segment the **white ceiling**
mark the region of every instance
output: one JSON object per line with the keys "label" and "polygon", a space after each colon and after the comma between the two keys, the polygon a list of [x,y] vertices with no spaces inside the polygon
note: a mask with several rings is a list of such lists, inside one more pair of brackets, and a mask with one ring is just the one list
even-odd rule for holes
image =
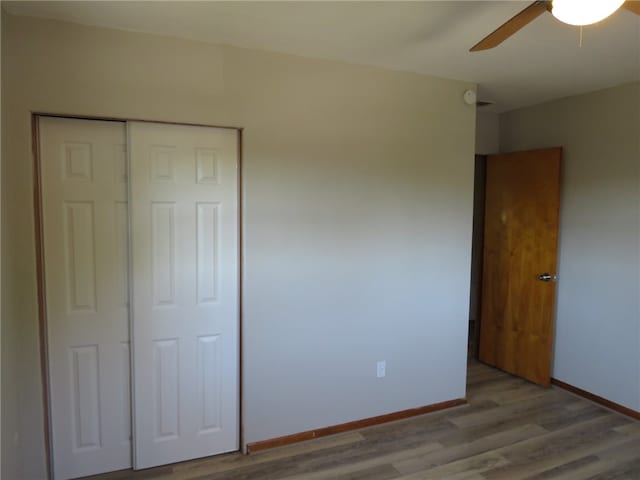
{"label": "white ceiling", "polygon": [[206,42],[267,50],[389,68],[475,82],[479,83],[480,99],[497,102],[491,110],[504,111],[557,98],[640,80],[640,17],[622,9],[600,24],[584,28],[583,47],[578,46],[579,28],[559,23],[551,14],[545,14],[497,48],[483,52],[468,53],[470,47],[531,2],[512,1],[314,2],[303,1],[285,2],[258,1],[206,2],[171,1],[153,2],[38,1],[2,2],[4,9],[11,14],[35,16],[93,25],[186,38]]}

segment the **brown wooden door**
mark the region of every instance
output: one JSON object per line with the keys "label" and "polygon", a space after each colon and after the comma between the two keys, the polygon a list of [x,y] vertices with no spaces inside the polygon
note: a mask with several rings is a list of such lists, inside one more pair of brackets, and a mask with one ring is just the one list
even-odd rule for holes
{"label": "brown wooden door", "polygon": [[[562,148],[493,155],[487,158],[482,296],[479,360],[539,384],[546,385],[550,383],[550,374],[554,326],[557,254],[560,194],[561,162]],[[546,281],[538,277],[546,273],[552,278]]]}

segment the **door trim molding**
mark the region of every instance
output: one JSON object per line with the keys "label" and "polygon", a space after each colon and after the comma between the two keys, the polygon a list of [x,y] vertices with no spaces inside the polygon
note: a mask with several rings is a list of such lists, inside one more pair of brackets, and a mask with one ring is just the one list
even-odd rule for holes
{"label": "door trim molding", "polygon": [[247,446],[248,453],[254,453],[259,451],[335,434],[404,419],[455,407],[465,405],[468,401],[464,398],[460,398],[447,401],[381,415],[321,428],[255,442],[249,443]]}
{"label": "door trim molding", "polygon": [[48,478],[54,478],[53,467],[53,445],[51,439],[51,425],[50,408],[51,400],[49,384],[48,341],[46,299],[46,291],[44,253],[44,245],[42,203],[42,185],[40,164],[39,131],[39,115],[31,115],[32,143],[33,179],[33,190],[35,233],[36,277],[37,289],[40,360],[42,391],[45,450],[45,465]]}
{"label": "door trim molding", "polygon": [[621,414],[640,421],[640,412],[624,406],[600,396],[554,378],[551,378],[551,384],[556,386],[573,394],[581,397]]}
{"label": "door trim molding", "polygon": [[238,370],[239,374],[238,383],[238,398],[239,402],[238,415],[239,428],[238,433],[238,441],[240,451],[244,451],[244,425],[243,421],[244,417],[243,386],[243,334],[243,291],[244,237],[243,218],[244,220],[243,189],[243,129],[239,128],[237,136],[238,147],[237,151],[238,159],[238,182],[237,186],[238,206],[238,309]]}
{"label": "door trim molding", "polygon": [[238,335],[239,346],[238,391],[238,451],[242,450],[244,439],[243,430],[243,391],[242,387],[243,375],[242,365],[243,347],[243,251],[243,221],[244,215],[242,199],[243,193],[243,158],[242,139],[243,127],[225,126],[195,123],[160,120],[58,113],[31,111],[31,139],[33,176],[32,176],[34,215],[37,298],[38,304],[38,321],[44,433],[45,447],[45,464],[47,479],[54,479],[52,431],[50,411],[51,401],[49,372],[45,269],[44,262],[44,243],[42,205],[42,190],[39,139],[39,117],[62,118],[95,121],[111,121],[125,124],[131,121],[163,124],[236,130],[238,137],[238,177],[237,181],[238,203]]}
{"label": "door trim molding", "polygon": [[151,123],[171,125],[191,126],[235,130],[241,131],[244,127],[215,125],[193,122],[182,122],[162,120],[144,119],[125,117],[102,116],[58,113],[50,113],[46,112],[32,111],[32,116],[41,117],[48,117],[74,119],[85,120],[108,121],[119,122],[125,123],[128,122],[136,122]]}

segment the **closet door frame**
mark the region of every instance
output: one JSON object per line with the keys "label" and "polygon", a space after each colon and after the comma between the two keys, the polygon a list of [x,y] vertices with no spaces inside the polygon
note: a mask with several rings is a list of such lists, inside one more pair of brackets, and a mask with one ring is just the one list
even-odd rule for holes
{"label": "closet door frame", "polygon": [[[243,127],[224,126],[196,123],[174,122],[160,120],[119,117],[97,116],[31,111],[31,118],[34,220],[38,318],[43,412],[43,421],[46,469],[49,479],[54,479],[53,462],[53,452],[50,383],[49,375],[45,269],[41,169],[39,142],[39,119],[43,117],[120,122],[146,122],[172,125],[206,127],[233,130],[237,131],[237,163],[238,167],[237,188],[238,216],[237,220],[238,248],[238,393],[238,424],[239,440],[238,451],[241,451],[244,442],[243,433],[243,413],[244,409],[243,394],[243,255],[244,248],[243,233],[244,210],[243,205]],[[134,426],[132,421],[132,431]]]}

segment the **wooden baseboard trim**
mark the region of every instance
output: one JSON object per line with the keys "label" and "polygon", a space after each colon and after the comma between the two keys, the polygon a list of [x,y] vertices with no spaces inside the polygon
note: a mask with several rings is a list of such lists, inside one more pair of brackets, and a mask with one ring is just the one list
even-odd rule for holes
{"label": "wooden baseboard trim", "polygon": [[574,394],[594,402],[612,410],[640,421],[640,412],[634,410],[597,395],[561,381],[554,378],[552,378],[551,383],[556,386]]}
{"label": "wooden baseboard trim", "polygon": [[253,453],[263,450],[321,437],[353,430],[403,419],[450,408],[466,404],[466,399],[461,398],[415,408],[367,418],[345,423],[270,439],[247,444],[247,453]]}

